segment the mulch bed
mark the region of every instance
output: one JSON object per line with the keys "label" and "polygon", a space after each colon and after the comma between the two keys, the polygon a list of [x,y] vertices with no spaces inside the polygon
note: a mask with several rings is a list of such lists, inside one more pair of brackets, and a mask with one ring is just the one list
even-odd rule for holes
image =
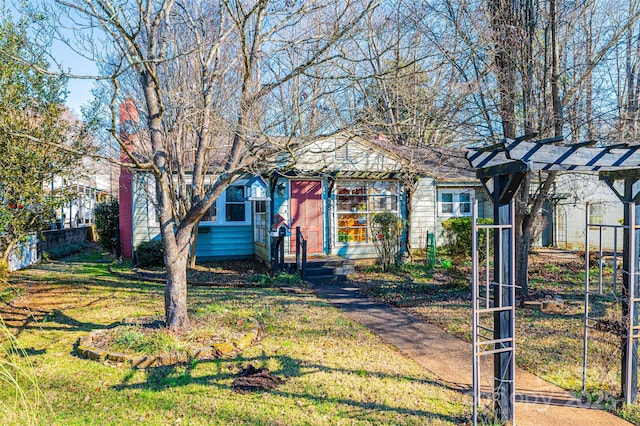
{"label": "mulch bed", "polygon": [[285,382],[284,380],[271,374],[269,370],[264,367],[259,368],[259,369],[250,364],[248,366],[242,369],[232,383],[232,388],[239,393],[247,393],[251,392],[271,390],[276,388]]}

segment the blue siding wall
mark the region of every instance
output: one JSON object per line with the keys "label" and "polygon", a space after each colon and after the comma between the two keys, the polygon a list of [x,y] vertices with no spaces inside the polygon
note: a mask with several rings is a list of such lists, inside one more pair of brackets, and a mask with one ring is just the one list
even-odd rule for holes
{"label": "blue siding wall", "polygon": [[254,256],[253,235],[253,225],[233,226],[209,226],[201,225],[198,237],[197,252],[197,258],[201,261],[216,259],[245,258],[250,258]]}

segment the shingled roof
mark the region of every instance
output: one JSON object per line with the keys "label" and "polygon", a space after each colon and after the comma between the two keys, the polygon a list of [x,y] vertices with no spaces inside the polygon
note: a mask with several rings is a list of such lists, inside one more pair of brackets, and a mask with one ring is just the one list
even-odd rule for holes
{"label": "shingled roof", "polygon": [[401,161],[407,165],[408,169],[418,174],[433,177],[439,182],[478,182],[475,171],[466,159],[467,150],[459,148],[441,146],[427,147],[413,147],[393,145],[383,137],[378,137],[369,142],[372,146],[380,148],[394,155]]}

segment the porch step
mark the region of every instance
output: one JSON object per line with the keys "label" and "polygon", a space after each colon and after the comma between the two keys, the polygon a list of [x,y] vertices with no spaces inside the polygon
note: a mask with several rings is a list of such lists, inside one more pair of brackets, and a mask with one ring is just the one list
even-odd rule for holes
{"label": "porch step", "polygon": [[314,258],[308,259],[306,267],[305,276],[306,280],[314,284],[319,284],[333,282],[346,282],[347,275],[355,272],[355,261],[338,257],[327,257],[325,258]]}
{"label": "porch step", "polygon": [[336,274],[332,275],[327,275],[307,276],[305,280],[313,284],[318,284],[339,283],[343,283],[347,281],[347,276],[342,274]]}
{"label": "porch step", "polygon": [[318,276],[333,275],[347,275],[352,274],[356,271],[353,265],[328,266],[314,267],[310,267],[310,264],[307,264],[307,268],[306,275],[307,278]]}

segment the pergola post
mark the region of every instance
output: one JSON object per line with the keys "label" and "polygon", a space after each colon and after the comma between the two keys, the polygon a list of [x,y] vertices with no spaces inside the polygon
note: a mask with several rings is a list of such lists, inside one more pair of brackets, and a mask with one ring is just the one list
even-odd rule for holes
{"label": "pergola post", "polygon": [[494,210],[494,230],[493,281],[491,285],[493,313],[493,339],[495,343],[494,352],[494,391],[496,420],[506,423],[514,421],[515,391],[515,361],[514,357],[515,329],[515,230],[514,226],[515,216],[514,207],[512,200],[524,177],[526,168],[519,165],[515,167],[501,167],[480,172],[479,176],[492,199]]}
{"label": "pergola post", "polygon": [[[631,169],[615,171],[600,171],[600,179],[604,181],[624,204],[623,257],[623,294],[621,300],[621,313],[625,331],[621,338],[622,342],[621,365],[621,392],[626,404],[636,403],[638,399],[638,361],[639,317],[638,306],[640,293],[638,272],[640,268],[640,234],[639,230],[640,218],[640,189],[637,185],[640,181],[640,169]],[[616,185],[620,180],[623,184],[622,188]]]}
{"label": "pergola post", "polygon": [[640,233],[638,233],[637,226],[640,222],[638,204],[638,195],[634,190],[634,185],[638,179],[624,179],[624,186],[623,203],[625,203],[624,216],[623,267],[623,278],[624,296],[621,302],[623,324],[626,325],[626,334],[622,336],[621,381],[622,396],[627,404],[636,403],[638,398],[638,300],[639,295],[638,282],[638,276],[639,264],[638,249],[640,245]]}
{"label": "pergola post", "polygon": [[[494,232],[494,293],[493,297],[496,307],[512,307],[514,304],[512,287],[514,283],[512,279],[514,268],[512,260],[515,248],[513,244],[512,229],[504,232],[498,227]],[[505,423],[511,421],[514,415],[513,407],[515,400],[514,374],[515,370],[513,352],[499,352],[494,355],[494,389],[496,401],[495,408],[497,419]],[[513,225],[512,220],[513,216],[511,198],[504,200],[500,199],[500,195],[509,183],[511,176],[502,175],[495,178],[495,188],[493,196],[494,214],[494,225]],[[513,345],[514,331],[514,319],[511,311],[498,310],[494,314],[494,339],[505,341],[504,345]]]}

